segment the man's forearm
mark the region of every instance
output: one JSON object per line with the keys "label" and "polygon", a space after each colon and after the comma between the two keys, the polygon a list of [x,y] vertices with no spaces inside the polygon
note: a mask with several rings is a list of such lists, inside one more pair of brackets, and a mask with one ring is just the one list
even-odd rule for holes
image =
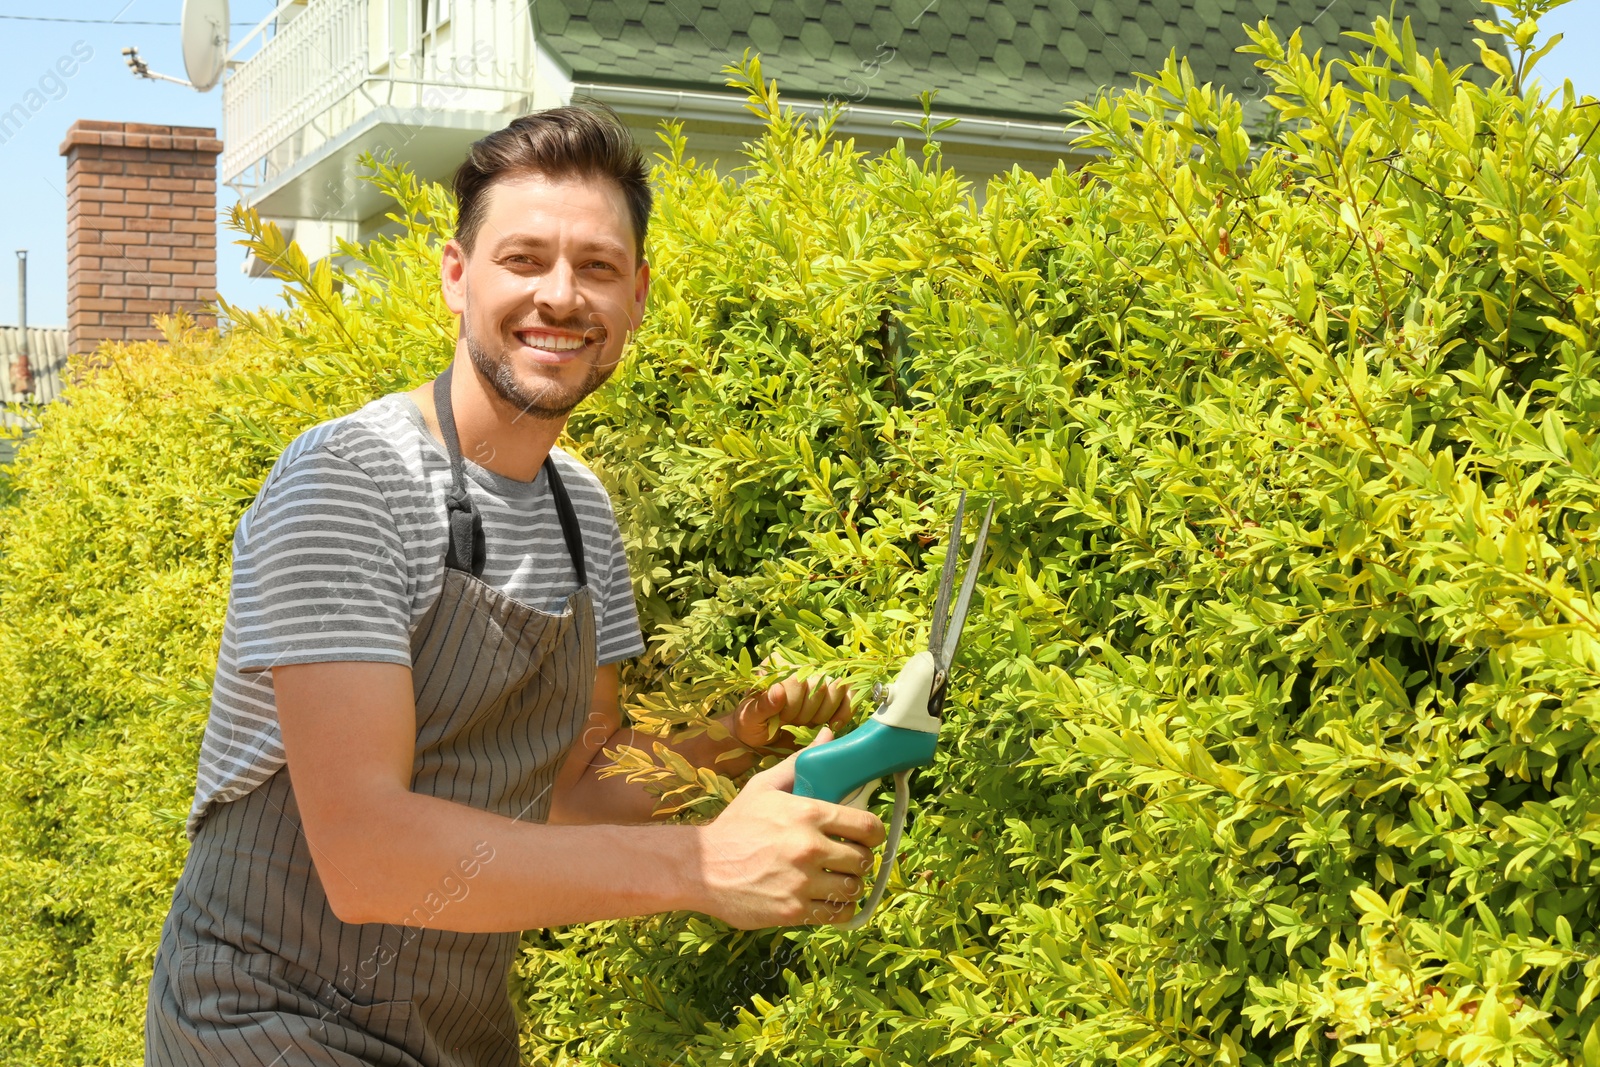
{"label": "man's forearm", "polygon": [[[598,818],[578,805],[589,826],[573,827],[525,822],[411,791],[416,746],[411,674],[393,663],[333,662],[274,667],[273,680],[290,776],[315,869],[334,913],[348,923],[382,923],[473,932],[509,931],[680,910],[700,911],[744,927],[839,919],[859,887],[859,873],[871,862],[869,849],[882,839],[882,824],[866,813],[791,795],[792,764],[753,778],[717,820],[702,826],[615,825],[647,818],[653,801],[639,786],[613,795],[635,798],[637,819]],[[565,784],[553,801],[595,772],[591,737],[560,770]],[[600,668],[594,704],[615,701],[615,672]],[[601,712],[605,741],[620,743],[613,719]],[[724,749],[715,744],[686,746],[698,760]]]}
{"label": "man's forearm", "polygon": [[472,932],[505,932],[681,910],[702,912],[742,928],[846,920],[884,831],[881,822],[868,813],[792,795],[792,762],[754,776],[716,820],[701,826],[558,826],[521,822],[395,786],[344,797],[310,839],[313,859],[336,915],[345,921]]}
{"label": "man's forearm", "polygon": [[680,910],[705,910],[707,901],[698,827],[685,826],[555,826],[519,821],[422,794],[397,791],[348,812],[349,826],[361,826],[359,841],[353,832],[343,840],[311,842],[313,859],[336,912],[346,921],[444,928],[464,932],[503,932]]}

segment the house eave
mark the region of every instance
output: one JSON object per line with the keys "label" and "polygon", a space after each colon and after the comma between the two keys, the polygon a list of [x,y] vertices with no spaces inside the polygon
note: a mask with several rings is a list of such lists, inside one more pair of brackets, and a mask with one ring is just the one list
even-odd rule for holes
{"label": "house eave", "polygon": [[[574,81],[573,99],[586,98],[607,104],[624,116],[637,115],[674,118],[757,129],[761,122],[747,109],[742,95],[662,88],[610,82]],[[1071,142],[1083,129],[1063,123],[1059,124],[936,111],[931,114],[935,122],[954,118],[958,123],[936,135],[942,145],[985,150],[989,154],[1022,150],[1030,155],[1076,157],[1089,154],[1071,148]],[[843,104],[834,129],[843,135],[892,141],[917,134],[904,123],[919,124],[923,118],[922,111],[859,104]],[[784,104],[806,114],[819,117],[829,105],[823,102],[784,98]]]}

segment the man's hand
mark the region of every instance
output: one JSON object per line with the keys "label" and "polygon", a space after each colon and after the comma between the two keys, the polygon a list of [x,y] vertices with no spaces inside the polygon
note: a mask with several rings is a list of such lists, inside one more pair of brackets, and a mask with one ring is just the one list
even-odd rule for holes
{"label": "man's hand", "polygon": [[792,677],[749,695],[725,723],[737,742],[758,753],[791,752],[798,746],[794,736],[784,726],[824,726],[836,734],[847,726],[852,716],[851,695],[848,686],[830,679],[811,680]]}
{"label": "man's hand", "polygon": [[[717,819],[700,829],[702,876],[710,898],[704,910],[738,928],[751,929],[781,925],[841,923],[851,918],[873,860],[872,849],[883,842],[886,833],[880,819],[866,811],[792,794],[795,756],[753,777]],[[831,729],[822,729],[813,744],[831,740]]]}

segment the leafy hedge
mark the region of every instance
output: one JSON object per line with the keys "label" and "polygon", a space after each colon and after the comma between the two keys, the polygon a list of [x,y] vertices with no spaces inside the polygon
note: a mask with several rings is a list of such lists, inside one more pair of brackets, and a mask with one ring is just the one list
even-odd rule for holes
{"label": "leafy hedge", "polygon": [[[531,1061],[587,1064],[1600,1063],[1600,863],[1600,688],[1595,274],[1600,271],[1597,109],[1570,96],[1527,95],[1536,0],[1518,0],[1474,77],[1418,54],[1406,28],[1377,23],[1357,54],[1329,63],[1259,26],[1250,39],[1282,122],[1278,142],[1252,145],[1240,107],[1172,63],[1146,86],[1084,107],[1090,169],[997,178],[979,208],[929,144],[871,159],[783,108],[753,62],[738,77],[767,126],[738,182],[699,169],[670,130],[650,251],[657,281],[647,326],[623,371],[571,423],[574,444],[613,489],[653,650],[627,672],[634,714],[660,726],[694,724],[771,652],[870,682],[917,646],[956,488],[1000,501],[989,566],[937,765],[916,778],[915,816],[890,901],[868,930],[732,932],[690,914],[529,934],[519,969]],[[284,312],[238,314],[229,337],[128,351],[51,413],[14,471],[17,499],[0,514],[0,764],[1,1043],[17,1063],[133,1063],[150,954],[183,849],[181,830],[226,588],[227,533],[278,449],[307,425],[438,372],[453,336],[432,273],[453,212],[443,192],[384,171],[404,233],[356,250],[363,272],[313,270],[268,227],[240,218],[290,281]],[[711,814],[727,790],[667,780],[657,784]]]}
{"label": "leafy hedge", "polygon": [[141,344],[117,351],[92,383],[45,409],[44,422],[9,470],[12,499],[0,518],[0,851],[0,1063],[135,1063],[143,1014],[139,992],[148,980],[158,928],[184,856],[183,827],[196,757],[228,592],[231,532],[251,477],[218,419],[231,402],[214,381],[215,367],[241,358],[240,349],[204,335],[183,337],[178,323],[169,345]]}

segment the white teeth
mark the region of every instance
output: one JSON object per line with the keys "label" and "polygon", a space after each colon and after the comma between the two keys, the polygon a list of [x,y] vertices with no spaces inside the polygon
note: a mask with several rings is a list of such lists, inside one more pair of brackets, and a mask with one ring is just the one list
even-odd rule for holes
{"label": "white teeth", "polygon": [[526,344],[530,346],[552,351],[570,351],[583,347],[585,342],[582,338],[573,339],[525,334],[518,334],[519,338]]}

